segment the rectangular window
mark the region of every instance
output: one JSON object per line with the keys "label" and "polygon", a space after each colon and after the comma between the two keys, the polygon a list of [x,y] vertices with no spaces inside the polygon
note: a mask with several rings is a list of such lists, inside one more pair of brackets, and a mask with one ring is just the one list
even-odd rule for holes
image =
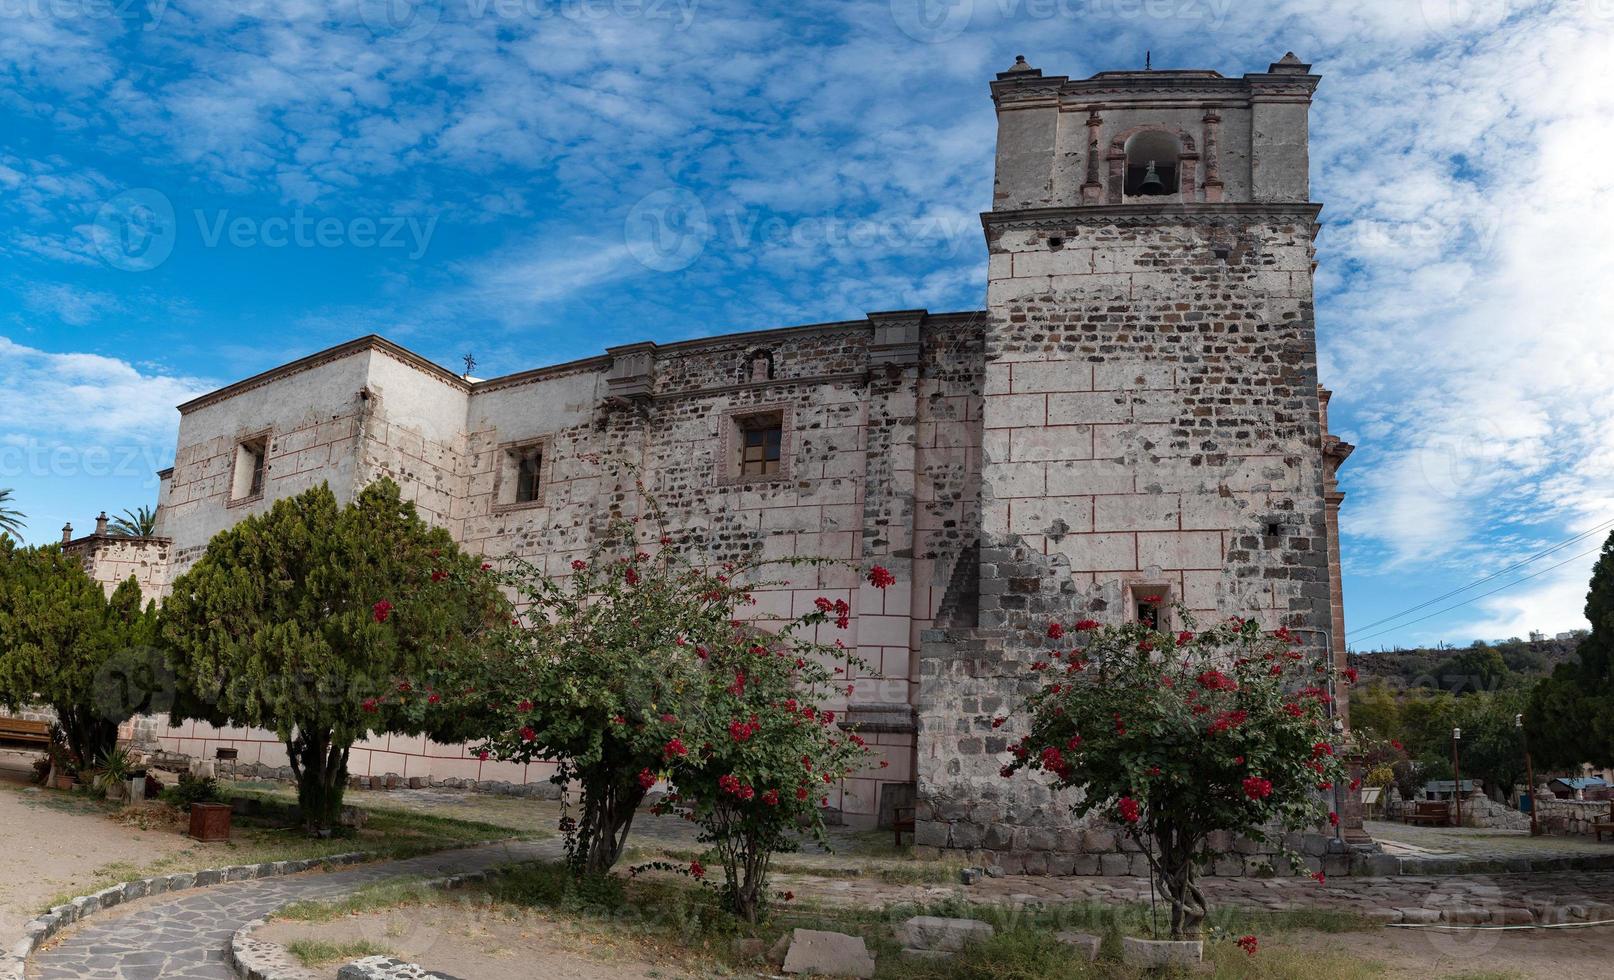
{"label": "rectangular window", "polygon": [[231,501],[238,501],[258,498],[264,493],[266,477],[268,440],[267,436],[261,436],[238,443],[232,476]]}
{"label": "rectangular window", "polygon": [[788,403],[740,408],[723,413],[719,421],[718,434],[720,445],[716,458],[715,482],[721,485],[782,482],[791,479],[793,442],[792,431],[793,409]]}
{"label": "rectangular window", "polygon": [[546,477],[544,468],[549,437],[502,444],[494,456],[495,476],[493,508],[495,512],[514,509],[542,506]]}
{"label": "rectangular window", "polygon": [[740,455],[740,475],[745,476],[767,476],[779,473],[780,467],[782,439],[782,426],[777,418],[763,420],[754,420],[755,424],[742,423]]}

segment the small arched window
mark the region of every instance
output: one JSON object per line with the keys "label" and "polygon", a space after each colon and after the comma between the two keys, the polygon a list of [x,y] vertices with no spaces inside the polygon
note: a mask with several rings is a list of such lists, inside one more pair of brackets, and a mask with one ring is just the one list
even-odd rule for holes
{"label": "small arched window", "polygon": [[1179,158],[1181,147],[1176,137],[1166,132],[1150,131],[1133,136],[1126,145],[1126,169],[1124,193],[1128,197],[1167,196],[1178,192]]}

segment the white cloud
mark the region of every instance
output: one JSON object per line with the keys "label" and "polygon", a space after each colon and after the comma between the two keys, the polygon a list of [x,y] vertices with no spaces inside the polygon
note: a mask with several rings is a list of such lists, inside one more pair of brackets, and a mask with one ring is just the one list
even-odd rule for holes
{"label": "white cloud", "polygon": [[7,392],[0,404],[0,429],[39,434],[48,439],[60,434],[126,435],[132,438],[170,438],[177,425],[176,405],[218,387],[210,382],[140,368],[124,360],[91,353],[56,353],[25,346],[0,336],[0,390]]}

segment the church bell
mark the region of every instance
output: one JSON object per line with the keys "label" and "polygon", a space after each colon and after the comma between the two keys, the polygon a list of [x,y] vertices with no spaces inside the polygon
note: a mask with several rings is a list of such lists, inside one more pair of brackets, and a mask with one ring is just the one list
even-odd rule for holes
{"label": "church bell", "polygon": [[1147,170],[1140,187],[1140,193],[1146,195],[1159,195],[1167,193],[1167,188],[1156,169],[1156,162],[1151,160],[1148,164]]}

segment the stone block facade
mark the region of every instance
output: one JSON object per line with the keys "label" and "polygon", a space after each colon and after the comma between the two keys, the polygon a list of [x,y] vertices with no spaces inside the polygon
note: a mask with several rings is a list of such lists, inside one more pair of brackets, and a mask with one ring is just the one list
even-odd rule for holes
{"label": "stone block facade", "polygon": [[[709,543],[713,558],[815,556],[890,567],[898,584],[878,592],[849,569],[803,570],[782,587],[758,594],[758,618],[801,612],[818,595],[849,600],[855,613],[848,640],[870,667],[838,710],[879,748],[888,767],[848,780],[836,802],[851,820],[889,820],[895,807],[914,805],[920,846],[965,851],[1020,870],[1135,873],[1137,861],[1109,828],[1074,825],[1066,804],[1032,781],[997,778],[1015,729],[990,727],[1021,700],[1048,618],[1131,619],[1141,595],[1161,595],[1206,619],[1238,614],[1303,633],[1342,652],[1334,471],[1350,448],[1326,435],[1326,394],[1318,385],[1312,274],[1318,205],[1309,202],[1305,120],[1317,77],[1290,55],[1265,72],[1230,79],[1213,72],[1106,72],[1085,81],[1045,76],[1022,61],[992,84],[1000,123],[993,209],[985,215],[987,309],[963,313],[879,312],[859,320],[610,349],[601,356],[486,381],[459,376],[378,337],[360,338],[184,404],[175,465],[163,474],[158,529],[168,555],[164,584],[193,563],[214,534],[275,500],[325,482],[343,499],[378,477],[394,478],[425,515],[480,555],[521,557],[563,576],[611,517],[644,513],[630,476],[598,464],[600,457],[630,462],[681,533]],[[354,774],[524,783],[547,779],[549,769],[479,762],[462,747],[382,735],[355,748]],[[284,751],[268,733],[153,724],[143,729],[168,749],[200,755],[235,746],[243,766],[283,767]],[[747,476],[738,464],[746,431],[760,423],[779,429],[777,469]],[[1264,855],[1232,843],[1222,873],[1242,873]]]}

